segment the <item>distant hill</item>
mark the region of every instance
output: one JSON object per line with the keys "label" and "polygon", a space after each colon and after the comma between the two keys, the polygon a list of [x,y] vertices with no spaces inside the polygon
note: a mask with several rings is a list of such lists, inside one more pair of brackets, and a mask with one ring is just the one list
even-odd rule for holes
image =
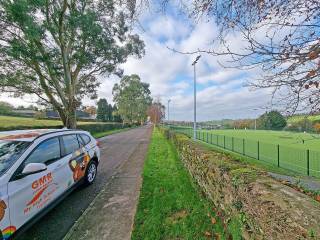
{"label": "distant hill", "polygon": [[292,123],[297,122],[303,120],[307,117],[307,119],[313,122],[314,121],[319,121],[320,123],[320,114],[318,115],[313,115],[309,116],[305,115],[296,115],[289,117],[287,121],[288,123]]}

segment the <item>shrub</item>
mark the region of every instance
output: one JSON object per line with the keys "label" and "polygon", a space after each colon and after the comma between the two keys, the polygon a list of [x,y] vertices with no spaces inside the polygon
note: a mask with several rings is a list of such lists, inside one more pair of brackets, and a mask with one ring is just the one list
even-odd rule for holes
{"label": "shrub", "polygon": [[272,112],[267,112],[260,116],[258,120],[258,124],[259,128],[264,129],[271,130],[271,129],[275,130],[279,130],[283,129],[286,125],[287,123],[285,117],[281,115],[281,113],[277,111],[270,111]]}
{"label": "shrub", "polygon": [[[98,123],[96,124],[82,124],[77,127],[79,129],[90,132],[91,134],[95,133],[108,131],[111,130],[125,128],[133,126],[132,124],[111,123]],[[18,130],[25,129],[39,129],[43,128],[54,129],[59,129],[63,128],[63,125],[46,126],[40,125],[38,126],[36,125],[32,126],[16,126],[4,127],[0,127],[0,131]]]}
{"label": "shrub", "polygon": [[314,130],[318,133],[320,133],[320,123],[315,123],[314,126]]}
{"label": "shrub", "polygon": [[305,118],[298,121],[292,122],[287,125],[286,130],[293,131],[305,131],[310,132],[314,130],[313,123],[309,119]]}
{"label": "shrub", "polygon": [[44,112],[42,111],[37,111],[34,116],[35,119],[44,119],[46,116]]}

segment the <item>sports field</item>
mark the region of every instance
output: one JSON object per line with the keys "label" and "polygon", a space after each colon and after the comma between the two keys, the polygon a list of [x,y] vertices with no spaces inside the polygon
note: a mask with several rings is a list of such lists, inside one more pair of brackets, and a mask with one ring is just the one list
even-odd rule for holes
{"label": "sports field", "polygon": [[[320,135],[316,134],[290,132],[284,131],[251,130],[250,130],[197,130],[197,139],[230,151],[238,153],[242,155],[257,159],[262,161],[282,168],[291,170],[306,175],[320,177]],[[183,127],[170,127],[176,130],[191,136],[193,135],[192,129]]]}
{"label": "sports field", "polygon": [[281,146],[285,146],[302,149],[308,149],[318,151],[320,151],[320,134],[299,133],[286,131],[280,131],[258,130],[212,130],[211,133],[219,135],[223,135],[231,137],[242,138],[273,144],[280,144]]}

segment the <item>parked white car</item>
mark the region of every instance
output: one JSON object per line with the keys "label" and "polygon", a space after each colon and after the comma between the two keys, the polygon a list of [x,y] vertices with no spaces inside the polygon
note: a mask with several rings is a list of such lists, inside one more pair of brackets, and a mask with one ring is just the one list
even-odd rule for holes
{"label": "parked white car", "polygon": [[92,184],[96,177],[100,156],[99,143],[87,132],[83,131],[62,129],[58,130],[42,129],[44,130],[28,130],[0,132],[0,240],[5,239],[9,239],[29,226],[51,209],[78,185],[82,183],[88,184]]}

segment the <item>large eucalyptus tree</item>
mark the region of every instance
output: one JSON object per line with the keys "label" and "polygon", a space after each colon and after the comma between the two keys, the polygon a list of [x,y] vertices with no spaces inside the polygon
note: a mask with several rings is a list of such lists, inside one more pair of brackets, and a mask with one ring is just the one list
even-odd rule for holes
{"label": "large eucalyptus tree", "polygon": [[120,84],[116,83],[113,88],[113,99],[118,110],[117,114],[118,113],[125,122],[131,122],[129,123],[138,122],[143,123],[147,118],[147,111],[149,107],[152,103],[151,93],[149,89],[149,84],[142,82],[138,75],[131,75],[129,76],[125,76],[121,79]]}
{"label": "large eucalyptus tree", "polygon": [[0,0],[0,87],[2,91],[12,92],[16,95],[34,94],[44,101],[52,105],[58,112],[65,126],[71,128],[76,128],[75,110],[84,96],[96,98],[96,88],[100,85],[97,76],[107,76],[111,74],[122,74],[117,65],[125,62],[130,55],[141,57],[144,52],[144,43],[140,40],[138,35],[131,34],[130,27],[134,10],[134,5],[127,2],[111,0]]}

